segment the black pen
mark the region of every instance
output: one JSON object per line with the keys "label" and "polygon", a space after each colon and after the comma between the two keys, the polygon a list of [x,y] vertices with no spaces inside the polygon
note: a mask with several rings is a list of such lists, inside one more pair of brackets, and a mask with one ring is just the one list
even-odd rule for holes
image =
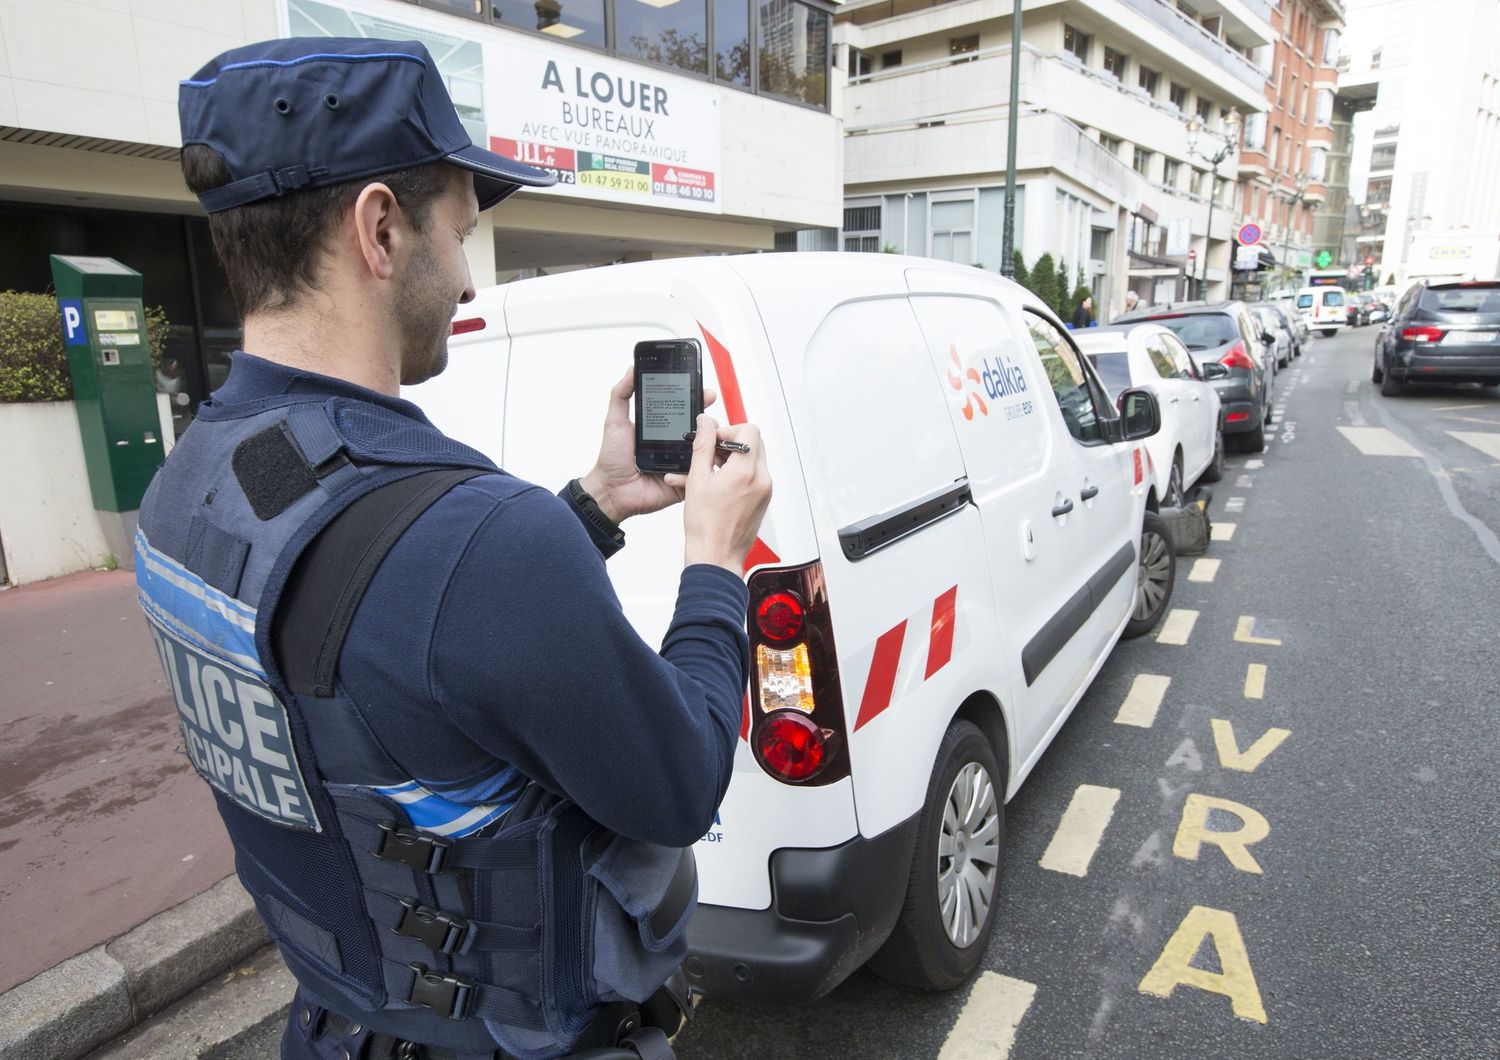
{"label": "black pen", "polygon": [[716,446],[716,448],[722,451],[746,454],[751,453],[751,447],[744,443],[726,440],[718,440]]}

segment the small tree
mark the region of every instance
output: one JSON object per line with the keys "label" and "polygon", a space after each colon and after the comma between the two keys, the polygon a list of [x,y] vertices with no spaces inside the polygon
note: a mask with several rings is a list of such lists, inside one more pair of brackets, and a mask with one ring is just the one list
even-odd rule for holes
{"label": "small tree", "polygon": [[1075,306],[1069,299],[1071,285],[1065,259],[1059,259],[1054,285],[1055,297],[1053,307],[1056,313],[1065,320],[1070,318]]}
{"label": "small tree", "polygon": [[1029,271],[1026,266],[1021,250],[1013,250],[1012,258],[1014,273],[1013,279],[1021,285],[1029,289]]}
{"label": "small tree", "polygon": [[1055,280],[1056,272],[1054,260],[1050,253],[1044,252],[1037,260],[1029,272],[1026,285],[1045,305],[1055,310]]}

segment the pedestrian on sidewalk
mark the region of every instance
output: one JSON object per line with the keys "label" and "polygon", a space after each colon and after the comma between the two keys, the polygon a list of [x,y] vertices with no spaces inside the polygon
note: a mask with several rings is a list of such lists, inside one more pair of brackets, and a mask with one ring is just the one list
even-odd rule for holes
{"label": "pedestrian on sidewalk", "polygon": [[[555,177],[472,145],[429,53],[419,42],[288,38],[225,52],[180,86],[183,173],[202,203],[244,325],[245,348],[156,477],[141,507],[136,569],[143,605],[178,704],[189,758],[214,789],[242,879],[300,985],[282,1043],[283,1058],[548,1056],[617,1044],[621,1026],[638,1027],[632,1047],[661,1052],[689,1006],[679,966],[698,889],[691,845],[708,830],[731,777],[749,661],[742,566],[769,500],[770,483],[758,430],[700,417],[688,474],[650,477],[635,470],[629,371],[610,392],[598,462],[556,495],[518,479],[439,431],[398,390],[443,371],[454,308],[476,297],[463,247],[482,210]],[[625,542],[620,522],[682,502],[686,549],[674,618],[658,654],[627,623],[603,565]],[[560,399],[556,430],[586,430]],[[748,453],[717,454],[717,440],[743,442]]]}
{"label": "pedestrian on sidewalk", "polygon": [[1134,312],[1139,303],[1139,295],[1133,290],[1126,290],[1124,297],[1124,312],[1129,313]]}
{"label": "pedestrian on sidewalk", "polygon": [[1093,304],[1091,296],[1086,295],[1077,305],[1072,313],[1071,325],[1074,330],[1087,328],[1093,325],[1094,317],[1092,310]]}

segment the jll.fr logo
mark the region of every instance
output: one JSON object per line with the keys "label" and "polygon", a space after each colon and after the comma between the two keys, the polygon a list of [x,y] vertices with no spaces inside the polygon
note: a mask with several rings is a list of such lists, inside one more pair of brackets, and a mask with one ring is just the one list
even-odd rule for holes
{"label": "jll.fr logo", "polygon": [[948,371],[948,380],[951,387],[962,392],[964,388],[963,378],[969,379],[975,385],[975,392],[965,395],[965,401],[962,411],[966,420],[973,421],[976,405],[978,412],[987,417],[988,411],[986,402],[978,391],[982,388],[982,379],[978,369],[971,367],[965,368],[958,354],[956,344],[950,344],[950,354],[954,367]]}

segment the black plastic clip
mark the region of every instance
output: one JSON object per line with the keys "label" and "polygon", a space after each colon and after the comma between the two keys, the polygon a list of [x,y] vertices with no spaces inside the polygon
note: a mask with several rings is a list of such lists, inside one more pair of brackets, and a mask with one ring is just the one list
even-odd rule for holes
{"label": "black plastic clip", "polygon": [[461,977],[441,975],[430,971],[425,965],[414,963],[409,966],[415,975],[408,1002],[430,1008],[452,1020],[463,1020],[471,1015],[475,998],[474,982]]}
{"label": "black plastic clip", "polygon": [[450,956],[460,952],[469,933],[469,922],[462,917],[422,905],[409,898],[400,901],[403,911],[400,920],[393,930],[398,934],[418,939],[430,949]]}
{"label": "black plastic clip", "polygon": [[388,821],[379,824],[382,836],[375,855],[383,859],[403,862],[414,869],[431,875],[443,872],[449,852],[454,844],[450,839],[400,827]]}

